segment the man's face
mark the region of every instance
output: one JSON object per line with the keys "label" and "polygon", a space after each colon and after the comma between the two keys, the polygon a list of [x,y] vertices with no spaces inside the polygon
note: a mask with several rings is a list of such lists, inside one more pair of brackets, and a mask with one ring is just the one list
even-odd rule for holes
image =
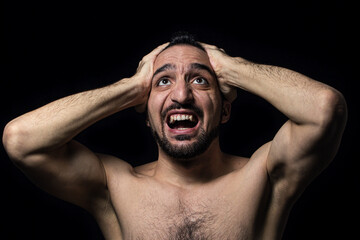
{"label": "man's face", "polygon": [[217,81],[206,53],[195,47],[187,45],[176,45],[165,50],[158,55],[154,63],[154,75],[152,81],[152,87],[148,101],[148,116],[149,124],[158,143],[163,151],[172,157],[185,159],[194,157],[204,152],[218,135],[218,127],[220,123],[226,121],[222,117],[222,100]]}

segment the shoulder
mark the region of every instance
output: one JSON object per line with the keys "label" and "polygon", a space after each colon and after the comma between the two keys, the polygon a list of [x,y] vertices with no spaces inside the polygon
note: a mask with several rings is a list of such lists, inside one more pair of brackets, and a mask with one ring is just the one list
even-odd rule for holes
{"label": "shoulder", "polygon": [[[156,161],[134,167],[127,162],[117,157],[111,155],[101,154],[98,153],[97,156],[101,161],[105,174],[108,187],[112,184],[116,183],[125,182],[127,183],[134,182],[133,180],[146,176],[151,176],[154,174],[154,170],[156,166]],[[127,180],[131,180],[130,182]]]}
{"label": "shoulder", "polygon": [[228,167],[230,171],[230,172],[237,171],[241,169],[246,166],[249,161],[249,158],[239,156],[235,155],[227,154],[229,153],[224,153],[224,158]]}
{"label": "shoulder", "polygon": [[270,149],[271,143],[272,142],[268,142],[255,151],[250,157],[243,157],[224,153],[225,157],[225,158],[229,166],[231,166],[232,170],[234,171],[238,171],[244,169],[248,170],[247,171],[251,168],[252,169],[262,169],[266,171],[266,160]]}

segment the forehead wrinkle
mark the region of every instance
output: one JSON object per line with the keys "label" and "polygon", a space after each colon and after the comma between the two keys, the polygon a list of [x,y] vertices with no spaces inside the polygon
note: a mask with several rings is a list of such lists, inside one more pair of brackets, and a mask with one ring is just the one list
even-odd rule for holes
{"label": "forehead wrinkle", "polygon": [[[204,64],[195,62],[188,65],[185,69],[190,70],[204,70],[208,72],[213,75],[214,73],[211,69],[211,68]],[[154,76],[162,72],[164,72],[170,70],[177,70],[177,68],[176,64],[172,64],[169,63],[165,64],[156,70],[153,75]]]}

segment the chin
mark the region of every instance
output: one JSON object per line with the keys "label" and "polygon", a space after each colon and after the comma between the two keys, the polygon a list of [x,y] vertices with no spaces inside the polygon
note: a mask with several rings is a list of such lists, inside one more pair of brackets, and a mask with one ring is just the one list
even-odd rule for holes
{"label": "chin", "polygon": [[174,136],[170,141],[164,134],[161,138],[158,133],[153,130],[152,129],[152,133],[155,139],[159,146],[166,155],[175,159],[188,160],[192,159],[199,156],[205,152],[210,146],[214,139],[218,137],[219,133],[219,128],[218,126],[209,132],[205,132],[205,129],[200,129],[199,133],[195,137],[191,135],[182,134]]}

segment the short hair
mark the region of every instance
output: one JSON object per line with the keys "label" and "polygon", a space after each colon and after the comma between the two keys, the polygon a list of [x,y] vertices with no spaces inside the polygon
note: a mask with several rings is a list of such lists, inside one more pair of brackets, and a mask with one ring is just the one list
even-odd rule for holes
{"label": "short hair", "polygon": [[171,40],[168,45],[164,48],[164,50],[172,46],[177,45],[190,45],[198,48],[206,52],[206,51],[202,45],[196,40],[195,36],[185,31],[180,31],[173,34]]}

